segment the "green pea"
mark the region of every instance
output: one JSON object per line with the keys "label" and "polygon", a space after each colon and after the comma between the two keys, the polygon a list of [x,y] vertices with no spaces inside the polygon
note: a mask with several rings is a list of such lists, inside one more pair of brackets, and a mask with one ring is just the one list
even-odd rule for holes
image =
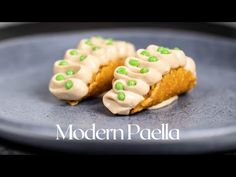
{"label": "green pea", "polygon": [[147,50],[143,50],[141,53],[141,55],[143,55],[149,57],[150,55],[150,54]]}
{"label": "green pea", "polygon": [[134,80],[128,80],[127,85],[130,86],[134,86],[138,83]]}
{"label": "green pea", "polygon": [[102,39],[102,36],[98,35],[94,36],[98,39]]}
{"label": "green pea", "polygon": [[158,47],[157,51],[161,53],[161,51],[165,48],[163,47]]}
{"label": "green pea", "polygon": [[69,75],[74,75],[75,73],[75,71],[71,69],[67,70],[66,74]]}
{"label": "green pea", "polygon": [[130,65],[137,67],[141,64],[140,63],[139,61],[134,59],[130,59],[129,62]]}
{"label": "green pea", "polygon": [[99,46],[95,46],[91,49],[94,51],[99,50],[97,49],[101,49],[101,47]]}
{"label": "green pea", "polygon": [[169,50],[165,48],[161,53],[162,54],[170,54],[170,51]]}
{"label": "green pea", "polygon": [[113,43],[113,39],[112,38],[108,38],[106,41],[107,46],[108,45],[112,45]]}
{"label": "green pea", "polygon": [[65,78],[62,74],[58,74],[56,77],[56,80],[59,81],[65,80]]}
{"label": "green pea", "polygon": [[170,54],[170,52],[168,48],[162,47],[160,47],[156,50],[162,54]]}
{"label": "green pea", "polygon": [[177,47],[175,47],[174,50],[181,50]]}
{"label": "green pea", "polygon": [[128,73],[125,68],[121,67],[117,69],[117,73],[125,75],[129,74]]}
{"label": "green pea", "polygon": [[68,62],[64,60],[61,60],[59,63],[59,65],[63,66],[68,65]]}
{"label": "green pea", "polygon": [[116,90],[124,90],[124,85],[120,82],[116,82],[115,87]]}
{"label": "green pea", "polygon": [[125,93],[123,92],[118,92],[117,98],[119,99],[117,100],[124,101],[125,99]]}
{"label": "green pea", "polygon": [[65,84],[65,88],[68,90],[72,88],[73,86],[73,82],[70,80],[68,80]]}
{"label": "green pea", "polygon": [[140,69],[140,73],[145,74],[143,73],[148,73],[149,71],[149,69],[145,67]]}
{"label": "green pea", "polygon": [[85,42],[85,44],[90,45],[88,46],[93,46],[92,40],[91,39],[87,39]]}
{"label": "green pea", "polygon": [[72,50],[68,53],[73,56],[74,56],[78,55],[78,51],[76,50]]}
{"label": "green pea", "polygon": [[151,62],[155,62],[159,60],[157,57],[153,56],[152,56],[148,58],[148,61]]}
{"label": "green pea", "polygon": [[80,61],[82,61],[86,59],[88,57],[85,55],[81,55],[80,57]]}

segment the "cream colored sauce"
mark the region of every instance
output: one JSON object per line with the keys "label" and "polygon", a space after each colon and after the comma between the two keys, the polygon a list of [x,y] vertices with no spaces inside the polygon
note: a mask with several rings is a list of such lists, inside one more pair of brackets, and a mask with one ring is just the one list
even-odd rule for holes
{"label": "cream colored sauce", "polygon": [[159,109],[169,105],[174,102],[174,101],[178,99],[178,96],[173,96],[175,97],[172,97],[160,103],[148,108],[148,109],[152,110],[155,109]]}
{"label": "cream colored sauce", "polygon": [[[88,40],[84,39],[80,41],[77,49],[71,49],[67,50],[64,56],[64,61],[68,63],[65,65],[60,65],[61,60],[55,62],[53,70],[54,74],[49,84],[49,89],[52,94],[58,98],[64,100],[78,100],[87,95],[89,85],[91,82],[93,74],[98,72],[101,65],[107,64],[109,61],[118,59],[123,58],[134,55],[135,51],[134,46],[130,43],[122,41],[112,41],[112,44],[107,44],[107,40],[100,38],[93,37]],[[65,89],[65,85],[68,80],[71,80],[73,83],[73,87],[69,89]],[[56,80],[56,78],[59,74],[63,75],[65,79],[60,81]],[[66,72],[72,69],[75,73],[72,75],[65,75]],[[70,55],[71,51],[75,51],[77,53],[74,55]],[[80,58],[86,56],[85,60]]]}
{"label": "cream colored sauce", "polygon": [[[132,57],[131,56],[126,59],[124,66],[117,67],[115,71],[114,76],[115,80],[113,84],[113,89],[106,93],[103,98],[103,102],[106,107],[114,114],[122,114],[126,115],[130,113],[131,109],[132,109],[136,106],[143,100],[145,95],[149,92],[150,88],[153,84],[157,83],[161,80],[163,75],[167,73],[172,69],[180,67],[184,67],[185,69],[191,71],[196,77],[196,69],[194,61],[190,58],[186,56],[182,50],[173,50],[169,49],[169,54],[164,54],[157,51],[160,46],[154,45],[149,45],[146,49],[141,49],[137,50],[136,55]],[[115,87],[116,82],[122,83],[124,87],[124,90],[117,90]],[[118,92],[123,91],[125,95],[125,99],[122,101],[118,99]],[[137,85],[129,86],[127,84],[129,80],[135,80]],[[159,61],[152,62],[148,61],[150,56],[156,57]],[[131,59],[135,59],[138,65],[133,66],[129,63]],[[126,74],[122,74],[117,72],[121,68],[126,69]],[[148,73],[140,73],[141,68],[148,68]],[[147,56],[141,54],[145,50],[151,55]],[[169,99],[168,101],[161,104],[156,107],[159,107],[169,103]]]}
{"label": "cream colored sauce", "polygon": [[136,106],[137,102],[144,100],[144,97],[140,95],[133,92],[128,91],[124,91],[127,96],[125,100],[123,101],[119,101],[117,98],[117,94],[111,90],[105,94],[103,98],[103,102],[106,107],[114,114],[128,115],[131,109]]}

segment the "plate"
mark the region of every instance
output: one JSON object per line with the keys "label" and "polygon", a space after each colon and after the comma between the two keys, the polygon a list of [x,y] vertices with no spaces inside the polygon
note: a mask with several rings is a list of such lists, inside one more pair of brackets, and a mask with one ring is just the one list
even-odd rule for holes
{"label": "plate", "polygon": [[[231,38],[192,30],[183,30],[172,27],[166,28],[144,25],[131,26],[127,25],[101,25],[83,23],[73,28],[64,28],[57,32],[52,24],[47,24],[49,30],[44,29],[45,24],[28,24],[33,28],[27,28],[27,25],[11,28],[17,32],[29,29],[23,35],[2,37],[0,43],[0,98],[1,102],[0,111],[0,136],[12,141],[37,147],[80,153],[140,153],[145,154],[168,153],[197,153],[222,151],[236,149],[236,43],[235,38]],[[53,97],[48,90],[48,85],[52,72],[53,63],[63,57],[65,51],[76,46],[79,40],[94,35],[100,35],[116,39],[129,41],[135,44],[136,48],[143,48],[150,44],[157,44],[169,47],[178,47],[185,51],[186,55],[193,57],[197,65],[198,85],[192,92],[181,96],[176,102],[164,108],[157,110],[147,110],[131,116],[113,116],[102,104],[101,97],[88,99],[82,102],[77,106],[71,107]],[[122,129],[125,137],[123,140],[56,140],[58,129],[57,124],[65,131],[71,124],[73,128],[90,129],[94,124],[97,129]],[[137,125],[142,129],[152,129],[161,128],[161,124],[168,124],[168,129],[179,129],[179,140],[142,140],[139,135],[128,141],[127,125]],[[148,132],[144,132],[144,136],[148,136]],[[64,25],[55,23],[56,26]]]}

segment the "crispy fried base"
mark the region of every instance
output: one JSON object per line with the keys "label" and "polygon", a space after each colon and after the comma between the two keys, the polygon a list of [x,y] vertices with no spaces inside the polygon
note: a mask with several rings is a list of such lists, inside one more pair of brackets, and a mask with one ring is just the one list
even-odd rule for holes
{"label": "crispy fried base", "polygon": [[120,58],[122,59],[118,59],[110,61],[109,63],[100,67],[99,71],[95,74],[93,76],[92,81],[89,86],[89,90],[87,95],[81,99],[80,100],[68,101],[66,102],[72,106],[76,105],[82,100],[88,97],[96,96],[112,88],[112,83],[114,71],[116,68],[116,67],[120,66],[124,64],[125,58]]}
{"label": "crispy fried base", "polygon": [[156,84],[153,85],[143,101],[139,103],[136,107],[131,110],[130,114],[133,114],[141,111],[142,110],[155,105],[176,95],[178,95],[188,91],[192,89],[196,84],[196,78],[191,72],[186,70],[182,67],[176,69],[174,69],[170,71],[170,72],[163,76],[162,80]]}

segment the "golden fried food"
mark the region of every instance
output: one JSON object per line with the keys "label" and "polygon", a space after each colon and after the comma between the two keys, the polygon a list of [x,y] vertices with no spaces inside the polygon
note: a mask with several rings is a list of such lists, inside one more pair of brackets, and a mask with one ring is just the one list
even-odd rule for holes
{"label": "golden fried food", "polygon": [[144,96],[145,99],[141,102],[134,108],[131,110],[131,114],[136,113],[142,110],[155,105],[164,101],[176,95],[179,95],[183,93],[187,92],[193,88],[196,84],[196,78],[190,71],[186,70],[182,67],[179,67],[181,68],[171,70],[170,72],[163,76],[162,80],[158,83],[152,86],[151,86],[150,90],[147,95]]}
{"label": "golden fried food", "polygon": [[140,49],[137,51],[135,56],[131,56],[126,59],[124,65],[116,68],[114,75],[113,88],[103,96],[103,104],[114,114],[127,115],[136,113],[148,108],[160,108],[160,104],[163,106],[171,103],[170,99],[175,100],[173,98],[180,94],[187,92],[195,86],[197,82],[195,62],[189,57],[187,57],[183,51],[177,48],[171,49],[155,45],[151,45],[144,49]]}
{"label": "golden fried food", "polygon": [[125,58],[135,53],[134,46],[130,43],[123,41],[113,41],[111,38],[105,39],[101,37],[93,37],[89,39],[84,39],[80,41],[77,49],[71,49],[67,50],[65,54],[64,59],[54,62],[54,74],[50,81],[49,88],[50,92],[59,99],[65,101],[71,105],[76,105],[82,100],[88,97],[96,96],[111,88],[111,84],[113,77],[113,73],[116,67],[122,65],[124,62]]}

